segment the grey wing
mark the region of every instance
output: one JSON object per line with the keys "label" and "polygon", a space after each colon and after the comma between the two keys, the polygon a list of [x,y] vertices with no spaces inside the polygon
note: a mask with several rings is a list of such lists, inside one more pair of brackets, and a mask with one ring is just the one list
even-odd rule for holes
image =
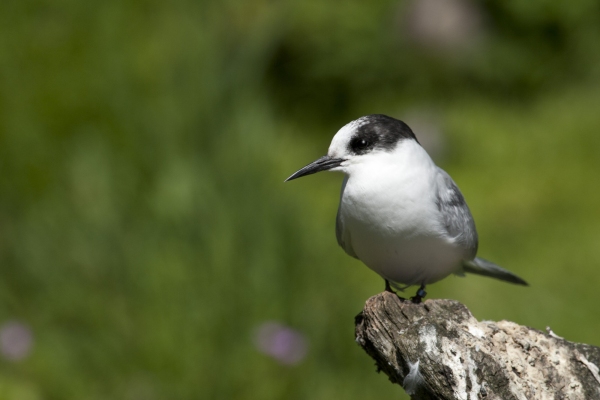
{"label": "grey wing", "polygon": [[440,168],[438,168],[439,175],[438,188],[436,199],[436,203],[442,216],[444,225],[447,232],[454,240],[464,248],[471,260],[474,258],[477,252],[478,244],[478,238],[474,221],[469,209],[463,196],[459,189],[450,176]]}
{"label": "grey wing", "polygon": [[358,258],[353,249],[351,245],[350,236],[349,231],[344,228],[343,218],[341,214],[340,209],[338,209],[336,220],[336,236],[339,246],[343,248],[346,253],[351,256],[358,259]]}
{"label": "grey wing", "polygon": [[347,181],[347,176],[343,182],[341,190],[340,198],[340,202],[337,213],[336,220],[336,238],[339,246],[343,248],[346,253],[351,256],[358,259],[358,258],[351,245],[350,234],[349,230],[345,229],[344,221],[343,216],[341,211],[342,207],[342,201],[341,201]]}

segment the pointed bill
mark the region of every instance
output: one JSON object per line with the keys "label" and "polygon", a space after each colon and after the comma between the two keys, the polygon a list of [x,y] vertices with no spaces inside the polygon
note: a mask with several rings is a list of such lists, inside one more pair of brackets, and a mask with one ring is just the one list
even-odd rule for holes
{"label": "pointed bill", "polygon": [[292,180],[322,171],[328,170],[340,166],[344,159],[329,157],[331,156],[324,156],[320,158],[302,168],[293,174],[284,181],[286,182]]}

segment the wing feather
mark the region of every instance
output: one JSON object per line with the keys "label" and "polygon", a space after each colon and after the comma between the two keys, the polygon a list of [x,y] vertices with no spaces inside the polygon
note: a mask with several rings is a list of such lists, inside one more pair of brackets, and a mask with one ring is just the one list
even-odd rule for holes
{"label": "wing feather", "polygon": [[348,229],[345,229],[344,219],[342,213],[342,198],[346,185],[348,177],[346,177],[343,182],[341,190],[340,198],[340,202],[337,213],[336,220],[336,238],[339,246],[343,248],[346,253],[351,256],[358,259],[358,258],[352,247],[351,242],[350,233]]}
{"label": "wing feather", "polygon": [[475,258],[478,246],[478,237],[474,221],[470,211],[462,194],[457,186],[450,176],[442,169],[438,167],[439,177],[436,203],[441,214],[445,228],[448,234],[452,238],[465,249],[469,258],[471,259]]}

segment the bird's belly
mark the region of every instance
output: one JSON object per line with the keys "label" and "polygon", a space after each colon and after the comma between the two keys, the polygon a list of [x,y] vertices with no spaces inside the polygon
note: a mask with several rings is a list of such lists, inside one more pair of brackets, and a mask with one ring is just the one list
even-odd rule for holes
{"label": "bird's belly", "polygon": [[460,270],[464,251],[449,237],[440,222],[439,210],[431,195],[433,189],[429,181],[418,176],[403,175],[401,180],[389,181],[361,179],[361,186],[349,180],[343,192],[340,207],[341,220],[344,224],[345,236],[356,256],[370,268],[386,279],[399,284],[408,285],[432,283]]}
{"label": "bird's belly", "polygon": [[402,234],[396,235],[381,235],[365,229],[353,232],[351,236],[352,246],[359,259],[385,279],[403,285],[429,284],[437,281],[459,270],[464,256],[459,248],[455,244],[444,238],[432,235],[415,235],[408,237]]}

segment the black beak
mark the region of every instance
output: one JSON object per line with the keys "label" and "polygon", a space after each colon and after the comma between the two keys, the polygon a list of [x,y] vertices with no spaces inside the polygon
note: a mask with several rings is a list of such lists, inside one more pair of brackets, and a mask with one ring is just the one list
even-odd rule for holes
{"label": "black beak", "polygon": [[337,167],[344,161],[344,159],[334,158],[328,156],[324,156],[307,165],[296,172],[284,181],[286,182],[298,178]]}

